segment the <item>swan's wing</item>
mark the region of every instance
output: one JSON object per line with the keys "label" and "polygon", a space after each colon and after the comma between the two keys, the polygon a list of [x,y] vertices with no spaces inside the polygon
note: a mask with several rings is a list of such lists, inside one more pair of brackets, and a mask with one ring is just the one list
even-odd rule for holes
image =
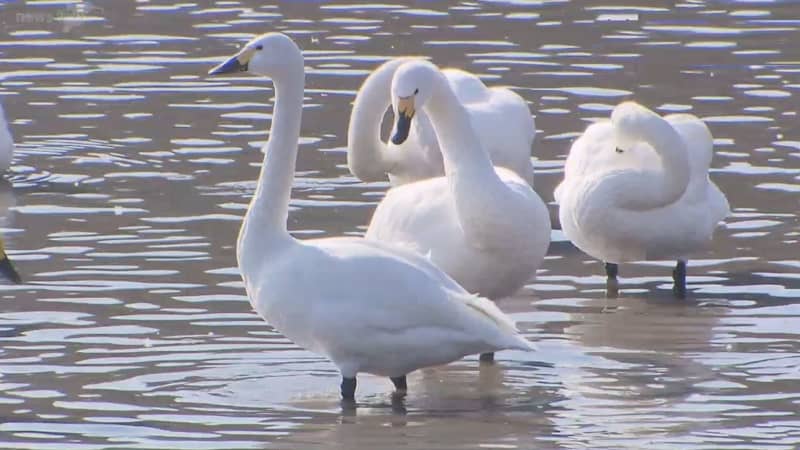
{"label": "swan's wing", "polygon": [[512,321],[488,300],[470,295],[454,281],[424,257],[415,253],[381,243],[360,239],[336,238],[315,240],[315,246],[325,252],[335,263],[330,266],[331,274],[340,280],[330,284],[323,294],[334,300],[323,305],[320,317],[349,317],[348,326],[352,332],[363,332],[361,339],[377,331],[402,337],[417,329],[437,330],[442,339],[464,340],[504,348],[529,348],[528,343],[520,338]]}
{"label": "swan's wing", "polygon": [[447,68],[442,70],[450,85],[460,102],[464,104],[484,102],[489,101],[490,93],[489,88],[476,76],[468,72],[458,69]]}
{"label": "swan's wing", "polygon": [[426,254],[433,248],[451,247],[451,245],[460,245],[460,227],[446,178],[440,177],[399,186],[389,190],[374,212],[365,237],[377,241],[388,242],[410,249],[421,254]]}

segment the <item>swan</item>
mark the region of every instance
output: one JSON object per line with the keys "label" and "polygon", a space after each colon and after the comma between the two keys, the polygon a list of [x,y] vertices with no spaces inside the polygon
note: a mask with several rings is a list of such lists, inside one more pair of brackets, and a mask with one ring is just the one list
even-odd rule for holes
{"label": "swan", "polygon": [[[409,136],[412,124],[423,112],[438,137],[444,162],[444,175],[391,188],[375,210],[365,237],[370,240],[398,245],[426,256],[469,292],[493,299],[510,296],[532,278],[543,261],[550,242],[551,223],[546,205],[526,181],[511,170],[494,166],[471,125],[470,115],[444,73],[429,61],[417,60],[404,62],[395,72],[392,83],[392,100],[397,122],[393,143],[400,145]],[[491,355],[481,355],[484,361],[491,360]]]}
{"label": "swan", "polygon": [[490,301],[470,294],[427,259],[412,252],[361,238],[341,237],[298,241],[287,232],[287,216],[298,146],[304,89],[304,62],[300,49],[289,37],[278,33],[268,33],[252,40],[237,54],[209,71],[210,75],[244,71],[273,78],[275,93],[274,114],[257,187],[244,218],[237,241],[237,259],[248,296],[257,313],[288,338],[303,347],[326,356],[337,366],[342,375],[341,394],[344,400],[354,401],[357,373],[363,372],[390,377],[399,392],[406,391],[406,374],[419,368],[447,363],[469,354],[508,349],[531,350],[531,344],[519,335],[512,321]]}
{"label": "swan", "polygon": [[[380,181],[385,179],[387,173],[393,187],[419,180],[440,176],[444,174],[443,160],[436,134],[425,112],[418,111],[416,119],[407,139],[401,144],[381,141],[381,124],[387,108],[391,106],[390,89],[393,76],[396,70],[411,58],[397,58],[384,63],[367,78],[358,92],[351,113],[348,131],[348,145],[347,154],[349,170],[362,181]],[[509,89],[496,87],[488,88],[476,75],[457,69],[442,70],[458,99],[465,107],[482,147],[487,149],[494,164],[512,170],[529,184],[533,184],[533,168],[531,160],[531,149],[535,134],[535,123],[525,100]]]}
{"label": "swan", "polygon": [[0,104],[0,171],[6,171],[10,168],[13,156],[14,148],[14,142],[7,123],[3,109],[2,104]]}
{"label": "swan", "polygon": [[674,114],[663,117],[634,102],[624,102],[614,108],[610,120],[591,124],[572,145],[565,166],[565,176],[555,191],[563,232],[578,248],[590,255],[605,262],[609,285],[615,291],[617,264],[631,261],[661,259],[677,259],[673,275],[673,293],[681,299],[686,295],[686,263],[690,254],[708,245],[717,226],[731,212],[726,197],[710,179],[708,174],[713,152],[713,137],[704,122],[691,114]]}

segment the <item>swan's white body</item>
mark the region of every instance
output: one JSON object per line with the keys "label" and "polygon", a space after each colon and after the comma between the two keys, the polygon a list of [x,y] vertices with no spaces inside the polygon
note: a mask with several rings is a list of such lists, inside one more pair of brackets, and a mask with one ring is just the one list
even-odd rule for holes
{"label": "swan's white body", "polygon": [[[411,72],[407,67],[419,66],[421,70],[432,70],[431,87],[413,88],[430,92],[430,99],[423,104],[413,121],[423,110],[438,137],[444,160],[445,176],[415,182],[392,188],[376,209],[366,235],[370,239],[402,246],[426,256],[468,291],[494,299],[511,295],[532,278],[543,261],[549,245],[551,228],[549,214],[543,201],[523,179],[510,170],[494,167],[471,126],[470,116],[448,81],[434,65],[418,61],[402,66],[397,72],[396,79]],[[426,80],[421,79],[406,81],[423,86]]]}
{"label": "swan's white body", "polygon": [[13,138],[9,129],[2,106],[0,104],[0,171],[5,171],[9,169],[13,158],[14,146]]}
{"label": "swan's white body", "polygon": [[[565,235],[581,250],[594,257],[610,263],[658,259],[686,260],[689,255],[707,246],[716,227],[730,213],[726,197],[709,178],[708,172],[713,154],[713,139],[706,125],[697,117],[686,114],[669,115],[663,118],[635,103],[629,102],[615,107],[611,120],[592,124],[572,146],[565,167],[565,178],[555,191],[555,197],[560,206],[559,217]],[[625,147],[620,154],[615,149],[620,146]]]}
{"label": "swan's white body", "polygon": [[[380,135],[383,117],[390,104],[390,88],[392,77],[399,66],[412,59],[402,58],[389,61],[378,68],[367,78],[357,94],[351,114],[348,135],[348,164],[352,173],[364,181],[381,181],[388,175],[393,187],[420,180],[444,175],[443,159],[435,131],[425,111],[419,111],[406,141],[399,145],[382,141]],[[455,68],[442,70],[458,99],[466,109],[478,140],[483,148],[487,149],[494,165],[512,170],[529,184],[533,184],[533,168],[531,160],[531,148],[535,134],[534,120],[524,99],[509,89],[496,87],[489,88],[475,75]]]}
{"label": "swan's white body", "polygon": [[270,33],[252,41],[235,57],[211,71],[221,73],[244,69],[273,78],[276,95],[275,110],[264,162],[256,190],[244,219],[237,243],[238,263],[251,303],[260,316],[297,344],[328,357],[336,364],[345,378],[354,378],[359,371],[388,376],[400,376],[418,368],[450,362],[469,354],[506,349],[530,349],[529,343],[517,333],[512,322],[488,300],[470,295],[432,263],[414,253],[358,238],[334,238],[299,241],[290,236],[286,228],[288,205],[293,180],[302,111],[304,80],[303,58],[297,46],[285,35]]}

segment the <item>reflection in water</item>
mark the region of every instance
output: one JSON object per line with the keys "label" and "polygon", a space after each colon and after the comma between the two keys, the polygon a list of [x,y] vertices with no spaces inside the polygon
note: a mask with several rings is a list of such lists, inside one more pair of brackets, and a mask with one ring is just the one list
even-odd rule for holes
{"label": "reflection in water", "polygon": [[[6,36],[0,39],[0,93],[18,144],[15,165],[7,176],[14,190],[0,189],[4,237],[11,257],[24,275],[25,285],[2,284],[0,322],[0,446],[23,449],[168,448],[569,448],[792,449],[800,444],[797,410],[800,313],[797,246],[800,145],[797,132],[798,63],[791,40],[800,25],[795,2],[690,2],[666,7],[648,2],[513,2],[386,4],[283,2],[278,5],[238,0],[212,5],[201,2],[93,2],[104,10],[66,30],[61,23],[23,21],[25,13],[55,17],[65,7],[58,2],[0,3]],[[363,377],[356,415],[342,414],[333,365],[297,348],[252,313],[236,269],[234,238],[254,184],[275,93],[253,78],[205,79],[205,69],[243,41],[269,30],[286,30],[304,47],[308,72],[303,134],[288,227],[301,238],[362,233],[387,183],[359,183],[348,173],[344,148],[350,104],[365,74],[389,56],[420,55],[479,74],[486,82],[514,87],[537,114],[536,190],[546,202],[563,175],[563,160],[575,136],[621,101],[632,97],[662,113],[689,112],[707,120],[716,141],[712,177],[727,195],[734,211],[709,251],[691,260],[687,282],[693,295],[683,304],[671,299],[669,262],[627,265],[621,274],[619,298],[605,299],[603,267],[565,243],[559,229],[537,280],[522,293],[499,304],[541,348],[537,353],[500,352],[496,367],[479,367],[475,358],[412,375],[402,415],[385,379]],[[169,30],[145,36],[141,30]]]}

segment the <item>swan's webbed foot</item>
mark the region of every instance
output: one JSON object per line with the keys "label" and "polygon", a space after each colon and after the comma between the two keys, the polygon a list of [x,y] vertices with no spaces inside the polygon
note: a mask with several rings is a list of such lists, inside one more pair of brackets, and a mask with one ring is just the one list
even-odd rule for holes
{"label": "swan's webbed foot", "polygon": [[480,364],[483,364],[490,365],[494,363],[494,353],[490,352],[491,353],[484,353],[480,354],[479,358]]}
{"label": "swan's webbed foot", "polygon": [[353,402],[355,401],[356,379],[355,377],[351,378],[343,377],[341,385],[341,395],[343,400]]}
{"label": "swan's webbed foot", "polygon": [[406,375],[395,377],[390,377],[390,379],[394,385],[397,392],[402,392],[403,393],[407,392],[407,382]]}
{"label": "swan's webbed foot", "polygon": [[673,271],[673,293],[677,298],[682,299],[686,298],[686,262],[684,261],[678,260],[675,268]]}

